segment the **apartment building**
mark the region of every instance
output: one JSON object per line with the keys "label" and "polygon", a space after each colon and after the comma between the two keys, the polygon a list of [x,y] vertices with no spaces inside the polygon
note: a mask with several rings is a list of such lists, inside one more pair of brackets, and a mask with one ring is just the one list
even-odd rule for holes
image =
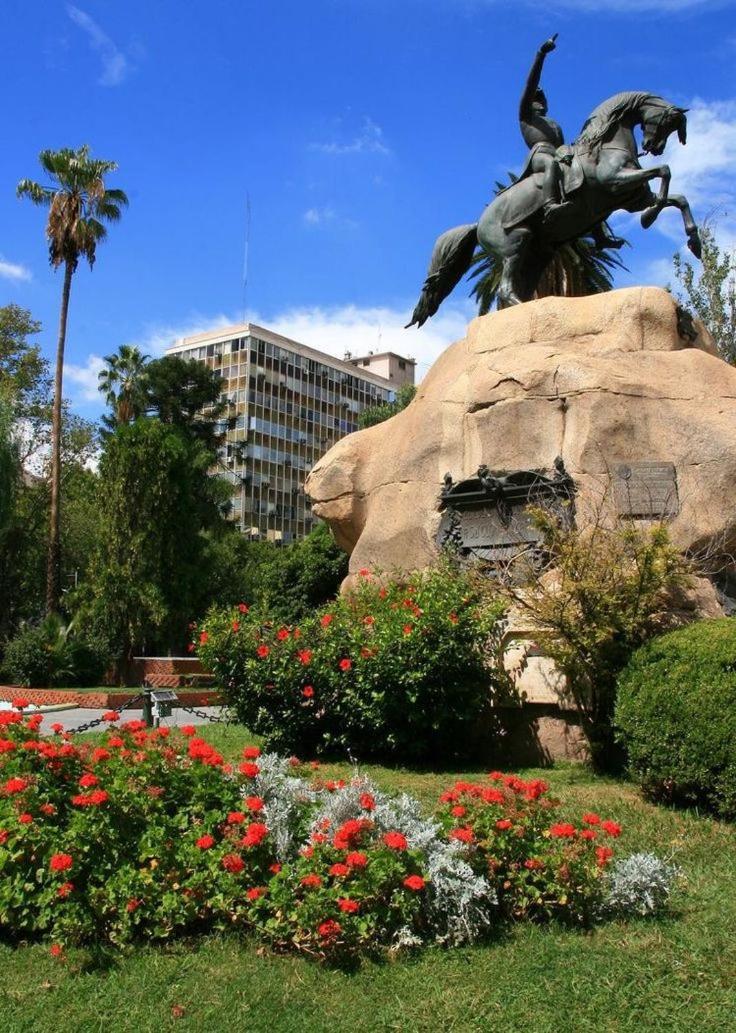
{"label": "apartment building", "polygon": [[315,462],[340,438],[357,429],[357,416],[364,408],[393,400],[397,387],[414,379],[414,361],[391,353],[341,360],[249,322],[178,340],[166,353],[203,362],[224,378],[223,399],[228,405],[228,426],[219,461],[219,473],[229,479],[233,487],[232,517],[249,538],[287,543],[299,539],[311,530],[314,520],[302,485]]}

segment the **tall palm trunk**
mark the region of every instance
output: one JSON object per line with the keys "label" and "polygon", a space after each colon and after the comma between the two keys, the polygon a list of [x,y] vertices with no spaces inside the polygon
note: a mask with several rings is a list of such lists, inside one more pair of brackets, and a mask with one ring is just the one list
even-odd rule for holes
{"label": "tall palm trunk", "polygon": [[73,267],[70,262],[66,260],[65,265],[56,360],[52,421],[50,486],[51,490],[49,535],[47,565],[46,608],[48,615],[58,611],[60,594],[60,500],[61,452],[62,381],[68,310]]}

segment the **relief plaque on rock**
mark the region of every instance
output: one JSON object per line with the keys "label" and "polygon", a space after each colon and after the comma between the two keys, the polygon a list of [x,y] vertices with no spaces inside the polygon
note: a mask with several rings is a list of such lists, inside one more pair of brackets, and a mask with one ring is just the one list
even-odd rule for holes
{"label": "relief plaque on rock", "polygon": [[614,501],[618,515],[625,518],[650,520],[661,519],[677,515],[679,508],[676,469],[673,463],[657,461],[641,461],[637,462],[614,462],[609,465],[613,475]]}
{"label": "relief plaque on rock", "polygon": [[443,514],[437,536],[437,543],[440,548],[451,548],[464,562],[480,561],[491,574],[505,572],[513,562],[525,556],[535,561],[540,551],[540,535],[528,511],[529,506],[541,506],[556,513],[562,523],[570,527],[574,521],[575,484],[565,469],[562,459],[557,457],[552,474],[537,470],[491,472],[486,465],[479,467],[476,477],[455,482],[449,472],[445,477],[439,507]]}

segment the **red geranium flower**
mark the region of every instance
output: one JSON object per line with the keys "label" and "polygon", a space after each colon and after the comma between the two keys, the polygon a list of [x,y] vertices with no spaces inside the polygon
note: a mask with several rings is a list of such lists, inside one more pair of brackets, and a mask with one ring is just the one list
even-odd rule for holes
{"label": "red geranium flower", "polygon": [[610,820],[606,820],[601,823],[601,828],[612,837],[616,838],[621,835],[622,827],[617,823]]}
{"label": "red geranium flower", "polygon": [[239,765],[239,772],[248,777],[253,778],[257,776],[260,770],[259,766],[252,762],[247,761]]}
{"label": "red geranium flower", "polygon": [[72,867],[73,861],[72,855],[64,853],[53,854],[50,860],[50,867],[52,871],[67,871]]}
{"label": "red geranium flower", "polygon": [[341,863],[335,863],[330,867],[329,872],[330,875],[336,877],[344,877],[348,875],[350,871],[348,865]]}
{"label": "red geranium flower", "polygon": [[408,624],[403,626],[403,634],[406,636],[411,634],[413,630],[413,626]]}
{"label": "red geranium flower", "polygon": [[331,624],[334,619],[333,615],[328,613],[323,615],[320,620],[320,623],[323,628],[327,628]]}
{"label": "red geranium flower", "polygon": [[261,797],[253,796],[248,796],[245,801],[248,811],[255,812],[262,810],[264,806],[264,801]]}
{"label": "red geranium flower", "polygon": [[580,833],[580,838],[587,840],[595,840],[597,837],[597,833],[592,829],[583,829]]}
{"label": "red geranium flower", "polygon": [[369,577],[371,573],[371,571],[367,568],[361,568],[358,573],[359,573],[359,576],[364,577]]}
{"label": "red geranium flower", "polygon": [[267,891],[265,887],[252,887],[247,890],[246,895],[249,900],[253,901],[258,899],[266,893]]}
{"label": "red geranium flower", "polygon": [[257,846],[268,836],[268,829],[266,825],[262,823],[254,822],[249,825],[241,842],[244,846],[249,847]]}
{"label": "red geranium flower", "polygon": [[513,822],[509,819],[501,819],[496,822],[496,828],[501,831],[505,831],[512,827]]}
{"label": "red geranium flower", "polygon": [[610,847],[604,846],[600,846],[596,848],[596,854],[597,862],[600,867],[604,867],[613,855],[614,851]]}
{"label": "red geranium flower", "polygon": [[309,685],[302,688],[302,694],[305,698],[309,699],[313,698],[314,694],[314,690],[313,686]]}
{"label": "red geranium flower", "polygon": [[341,927],[339,923],[331,919],[319,924],[317,931],[321,938],[326,940],[336,938],[341,931]]}
{"label": "red geranium flower", "polygon": [[99,778],[91,773],[84,773],[79,780],[79,785],[83,788],[90,788],[99,784]]}
{"label": "red geranium flower", "polygon": [[52,944],[49,952],[51,956],[55,958],[59,958],[63,956],[63,949],[62,945],[58,944]]}
{"label": "red geranium flower", "polygon": [[69,882],[65,882],[58,887],[57,892],[57,896],[62,899],[66,899],[73,891],[74,887],[73,883]]}
{"label": "red geranium flower", "polygon": [[355,913],[358,911],[360,906],[358,902],[348,898],[338,898],[338,906],[341,911],[348,914]]}
{"label": "red geranium flower", "polygon": [[29,813],[26,812],[19,815],[18,820],[21,824],[28,825],[33,822],[33,816]]}
{"label": "red geranium flower", "polygon": [[403,884],[404,886],[413,891],[418,892],[424,889],[425,885],[425,881],[420,875],[411,875],[404,879]]}
{"label": "red geranium flower", "polygon": [[407,850],[407,841],[404,835],[398,832],[390,831],[384,834],[383,839],[384,842],[389,848],[397,850]]}
{"label": "red geranium flower", "polygon": [[205,850],[209,849],[215,844],[215,840],[213,836],[209,834],[205,834],[196,841],[196,847],[200,849]]}
{"label": "red geranium flower", "polygon": [[269,866],[269,871],[275,874],[279,874],[282,869],[281,863],[275,862]]}
{"label": "red geranium flower", "polygon": [[238,621],[234,620],[231,624],[231,628],[233,633],[238,633],[240,629],[240,625]]}
{"label": "red geranium flower", "polygon": [[188,737],[194,736],[196,734],[196,730],[195,726],[191,725],[185,725],[180,727],[180,731],[183,736]]}
{"label": "red geranium flower", "polygon": [[368,862],[367,855],[361,852],[352,852],[346,855],[346,862],[350,867],[357,868],[362,868],[366,866]]}
{"label": "red geranium flower", "polygon": [[56,809],[53,805],[49,803],[45,803],[40,806],[40,810],[43,814],[47,816],[51,816],[56,813]]}
{"label": "red geranium flower", "polygon": [[235,854],[226,854],[222,859],[222,866],[224,870],[232,874],[238,874],[243,871],[245,867],[245,863],[239,855]]}
{"label": "red geranium flower", "polygon": [[202,631],[199,637],[199,644],[207,644],[209,636],[207,631]]}
{"label": "red geranium flower", "polygon": [[112,710],[104,713],[102,716],[103,721],[110,722],[115,722],[120,720],[120,714],[116,711]]}
{"label": "red geranium flower", "polygon": [[549,830],[550,837],[557,838],[573,838],[576,834],[576,830],[574,825],[567,823],[558,823],[551,826]]}
{"label": "red geranium flower", "polygon": [[359,801],[361,808],[365,810],[371,811],[375,809],[375,800],[371,793],[366,792],[360,795]]}
{"label": "red geranium flower", "polygon": [[241,824],[245,822],[246,818],[245,814],[241,812],[234,811],[229,813],[227,819],[227,823],[231,825],[236,825]]}
{"label": "red geranium flower", "polygon": [[524,861],[524,867],[529,870],[538,870],[543,868],[544,864],[541,860],[532,858]]}
{"label": "red geranium flower", "polygon": [[582,818],[583,823],[590,825],[599,825],[601,822],[600,816],[595,813],[585,813]]}
{"label": "red geranium flower", "polygon": [[241,614],[246,614],[249,612],[249,608],[246,604],[242,603],[238,604],[238,609]]}
{"label": "red geranium flower", "polygon": [[313,655],[312,651],[304,649],[306,650],[301,650],[297,653],[297,657],[300,663],[304,665],[308,665],[311,661]]}
{"label": "red geranium flower", "polygon": [[128,913],[132,913],[139,908],[142,903],[142,900],[138,898],[132,898],[128,900],[126,906],[126,910]]}
{"label": "red geranium flower", "polygon": [[262,659],[268,657],[270,650],[268,646],[264,644],[261,644],[257,647],[256,652],[257,656]]}
{"label": "red geranium flower", "polygon": [[448,838],[459,841],[460,842],[469,843],[473,842],[474,838],[473,830],[468,827],[462,827],[460,828],[456,828],[448,832]]}
{"label": "red geranium flower", "polygon": [[339,663],[339,667],[344,673],[350,670],[352,666],[352,661],[348,658],[342,658]]}
{"label": "red geranium flower", "polygon": [[305,876],[300,880],[301,884],[302,885],[309,888],[315,888],[321,886],[322,880],[319,875],[313,873]]}
{"label": "red geranium flower", "polygon": [[252,745],[246,746],[243,750],[243,754],[244,759],[249,760],[254,760],[258,758],[261,754],[261,749],[257,746]]}
{"label": "red geranium flower", "polygon": [[17,697],[12,700],[12,705],[15,709],[19,710],[23,710],[29,706],[29,702],[26,698],[22,697]]}
{"label": "red geranium flower", "polygon": [[24,791],[28,787],[29,783],[26,779],[19,777],[12,777],[6,781],[3,787],[3,790],[6,795],[13,795]]}

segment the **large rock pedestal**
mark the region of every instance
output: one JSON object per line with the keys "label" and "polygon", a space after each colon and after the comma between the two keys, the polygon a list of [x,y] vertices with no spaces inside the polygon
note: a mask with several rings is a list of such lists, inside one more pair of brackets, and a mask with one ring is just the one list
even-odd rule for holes
{"label": "large rock pedestal", "polygon": [[669,293],[657,288],[630,288],[585,298],[545,298],[472,320],[465,338],[450,346],[435,363],[408,408],[390,420],[342,439],[316,464],[305,485],[316,515],[328,521],[339,543],[350,553],[351,576],[361,568],[415,569],[430,565],[437,557],[438,499],[444,473],[450,472],[455,480],[473,476],[482,463],[493,471],[541,468],[550,471],[558,455],[578,486],[578,523],[607,506],[615,520],[613,493],[610,489],[612,465],[651,461],[675,464],[680,512],[670,521],[673,538],[683,550],[712,547],[728,553],[736,543],[736,370],[718,357],[706,332],[695,323],[698,336],[694,341],[679,334],[677,307]]}
{"label": "large rock pedestal", "polygon": [[[425,567],[437,559],[438,497],[446,471],[457,481],[472,477],[483,463],[493,472],[539,469],[551,472],[558,455],[577,485],[577,525],[592,519],[621,520],[620,501],[612,487],[613,472],[628,464],[657,463],[675,467],[677,504],[669,522],[673,539],[680,549],[734,555],[736,539],[736,370],[718,357],[707,332],[696,324],[694,340],[669,293],[657,288],[631,288],[586,298],[546,298],[472,320],[465,338],[448,347],[429,372],[410,406],[392,419],[341,440],[317,463],[305,484],[316,515],[328,521],[339,543],[351,554],[347,587],[359,569],[407,570]],[[717,612],[715,593],[706,581],[704,612]]]}

